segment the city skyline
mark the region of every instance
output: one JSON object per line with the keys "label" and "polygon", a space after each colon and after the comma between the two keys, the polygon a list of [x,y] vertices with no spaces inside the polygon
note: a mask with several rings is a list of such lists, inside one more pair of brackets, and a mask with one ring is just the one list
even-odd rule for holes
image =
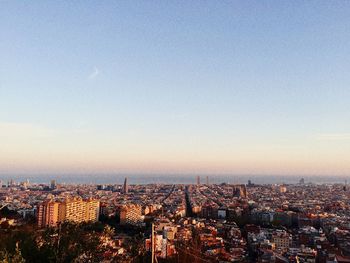
{"label": "city skyline", "polygon": [[2,1],[0,7],[0,175],[25,174],[86,174],[95,173],[114,174],[180,174],[305,175],[349,176],[350,167],[349,77],[350,59],[350,3],[343,1],[297,1],[289,2],[269,1],[205,2],[201,1],[164,3],[160,1],[144,2],[54,2],[46,4],[36,2]]}

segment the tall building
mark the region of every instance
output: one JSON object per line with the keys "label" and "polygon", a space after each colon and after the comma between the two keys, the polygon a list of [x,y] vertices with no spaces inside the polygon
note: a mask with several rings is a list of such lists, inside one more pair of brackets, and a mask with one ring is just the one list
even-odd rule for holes
{"label": "tall building", "polygon": [[197,176],[197,185],[200,185],[200,176]]}
{"label": "tall building", "polygon": [[81,222],[85,221],[86,207],[86,205],[84,201],[80,198],[67,198],[61,203],[60,208],[60,220],[63,221],[68,221]]}
{"label": "tall building", "polygon": [[50,189],[52,189],[53,190],[57,188],[56,180],[51,180],[50,185]]}
{"label": "tall building", "polygon": [[85,220],[87,221],[91,221],[95,222],[98,221],[100,213],[100,202],[97,200],[92,199],[88,199],[87,201],[86,199],[86,215]]}
{"label": "tall building", "polygon": [[206,176],[206,185],[209,185],[209,178],[210,177]]}
{"label": "tall building", "polygon": [[123,225],[139,225],[143,222],[142,209],[140,205],[134,204],[123,205],[120,211],[120,224]]}
{"label": "tall building", "polygon": [[233,190],[233,195],[234,197],[243,198],[247,198],[247,190],[245,185],[234,185]]}
{"label": "tall building", "polygon": [[128,193],[128,189],[127,178],[127,176],[124,181],[122,192],[125,194]]}
{"label": "tall building", "polygon": [[37,206],[37,212],[38,226],[41,227],[51,226],[52,227],[56,226],[60,222],[67,221],[78,222],[91,221],[95,222],[98,221],[99,213],[99,201],[91,199],[84,200],[77,198],[68,198],[61,202],[50,201],[46,201]]}
{"label": "tall building", "polygon": [[76,222],[93,221],[98,221],[99,213],[99,201],[91,199],[83,200],[80,198],[76,197],[74,198],[68,198],[64,200],[65,201],[60,204],[60,221],[72,221]]}
{"label": "tall building", "polygon": [[41,203],[37,208],[37,212],[38,226],[41,227],[56,227],[59,221],[59,203],[51,200]]}

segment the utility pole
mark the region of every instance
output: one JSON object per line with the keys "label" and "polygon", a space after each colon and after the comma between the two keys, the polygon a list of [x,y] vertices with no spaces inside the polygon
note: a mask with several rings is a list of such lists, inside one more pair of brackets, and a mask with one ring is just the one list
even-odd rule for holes
{"label": "utility pole", "polygon": [[60,250],[60,246],[61,232],[61,228],[62,224],[63,223],[59,222],[58,231],[58,236],[57,247],[56,258],[56,262],[60,262],[61,260],[61,258],[59,254]]}
{"label": "utility pole", "polygon": [[154,235],[154,225],[152,222],[151,239],[151,244],[152,248],[151,249],[151,253],[152,257],[151,262],[154,263],[154,252],[155,248]]}

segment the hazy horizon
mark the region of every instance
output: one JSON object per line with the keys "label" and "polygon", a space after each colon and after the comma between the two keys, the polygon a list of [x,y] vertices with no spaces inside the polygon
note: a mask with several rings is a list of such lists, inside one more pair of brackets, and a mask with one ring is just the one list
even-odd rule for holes
{"label": "hazy horizon", "polygon": [[55,180],[61,184],[118,184],[122,185],[124,183],[124,179],[127,178],[129,184],[197,184],[197,176],[200,176],[201,183],[205,185],[207,176],[210,184],[219,184],[223,183],[236,184],[247,184],[249,179],[252,183],[259,184],[294,184],[299,183],[300,179],[304,179],[306,183],[326,184],[331,183],[339,183],[343,184],[350,180],[350,176],[326,176],[308,175],[304,176],[298,175],[238,175],[240,174],[232,175],[194,174],[122,174],[73,174],[62,174],[22,175],[16,174],[8,175],[0,174],[0,180],[4,183],[14,180],[17,182],[23,182],[28,180],[32,183],[38,183],[49,184],[51,180]]}

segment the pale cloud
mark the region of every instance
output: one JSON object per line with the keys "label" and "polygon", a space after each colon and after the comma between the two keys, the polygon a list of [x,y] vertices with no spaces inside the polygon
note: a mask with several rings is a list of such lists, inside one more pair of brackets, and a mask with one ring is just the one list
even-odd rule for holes
{"label": "pale cloud", "polygon": [[93,80],[94,79],[100,74],[100,70],[96,67],[94,67],[93,73],[92,71],[88,77],[89,80]]}
{"label": "pale cloud", "polygon": [[314,137],[318,140],[323,141],[327,141],[350,140],[350,133],[328,133],[324,134],[318,134]]}

